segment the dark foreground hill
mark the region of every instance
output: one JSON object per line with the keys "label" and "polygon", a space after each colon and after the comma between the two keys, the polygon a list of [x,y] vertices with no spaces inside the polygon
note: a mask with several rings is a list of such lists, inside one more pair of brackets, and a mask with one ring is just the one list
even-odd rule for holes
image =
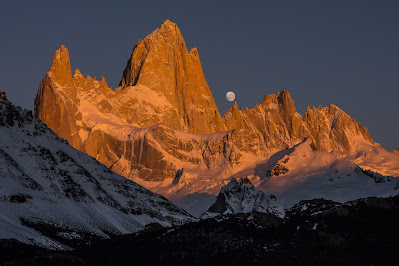
{"label": "dark foreground hill", "polygon": [[25,264],[42,265],[54,264],[61,265],[73,264],[78,265],[194,265],[198,264],[217,265],[270,265],[299,264],[304,265],[327,264],[398,264],[397,247],[399,243],[399,196],[387,198],[367,198],[341,204],[321,199],[300,202],[287,212],[287,216],[283,219],[270,214],[258,213],[228,215],[199,221],[172,228],[164,228],[155,224],[136,234],[119,236],[110,240],[103,240],[89,247],[69,252],[49,251],[19,243],[11,240],[3,240],[0,245],[2,265],[21,265]]}

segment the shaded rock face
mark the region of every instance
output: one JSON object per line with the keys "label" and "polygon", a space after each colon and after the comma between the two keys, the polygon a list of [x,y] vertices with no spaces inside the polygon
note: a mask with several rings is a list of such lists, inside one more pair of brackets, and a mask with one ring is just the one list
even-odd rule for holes
{"label": "shaded rock face", "polygon": [[255,211],[260,212],[264,212],[277,214],[273,204],[276,199],[274,195],[268,195],[254,188],[254,187],[250,181],[247,177],[237,179],[233,178],[226,186],[222,187],[218,196],[214,204],[212,204],[204,215],[204,217],[211,216],[212,213],[222,214],[243,213],[251,212]]}
{"label": "shaded rock face", "polygon": [[41,119],[49,128],[75,148],[92,156],[117,173],[129,178],[138,177],[147,181],[161,181],[167,178],[175,178],[177,170],[187,166],[210,170],[215,169],[229,170],[242,166],[249,160],[258,160],[279,150],[293,146],[309,136],[313,141],[313,148],[317,150],[334,151],[341,154],[349,154],[359,137],[374,146],[366,127],[355,121],[335,106],[308,110],[304,118],[297,112],[290,94],[285,90],[276,95],[265,95],[261,104],[256,104],[254,108],[239,109],[237,103],[221,118],[203,73],[197,49],[188,50],[180,31],[175,24],[167,20],[156,30],[144,39],[137,42],[125,69],[119,87],[114,91],[108,86],[105,78],[84,77],[78,68],[72,76],[68,49],[63,46],[55,53],[51,66],[41,83],[35,101],[35,116]]}
{"label": "shaded rock face", "polygon": [[[165,125],[180,130],[193,133],[203,134],[217,132],[225,130],[224,124],[204,76],[199,57],[198,50],[195,48],[188,52],[185,42],[177,25],[167,20],[160,27],[144,39],[137,42],[125,69],[120,84],[122,90],[138,84],[144,85],[160,95],[164,96],[173,108],[174,112],[168,119],[160,121]],[[148,127],[158,122],[150,120],[149,123],[139,123],[139,127]]]}
{"label": "shaded rock face", "polygon": [[0,126],[7,127],[12,126],[10,127],[15,126],[22,127],[25,123],[29,123],[33,120],[33,116],[31,111],[23,110],[22,108],[13,106],[11,102],[7,99],[6,94],[5,92],[0,92]]}

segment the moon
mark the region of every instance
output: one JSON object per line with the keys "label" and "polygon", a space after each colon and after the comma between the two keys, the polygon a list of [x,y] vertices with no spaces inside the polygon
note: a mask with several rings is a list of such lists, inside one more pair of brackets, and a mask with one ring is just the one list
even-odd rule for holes
{"label": "moon", "polygon": [[232,100],[233,102],[235,98],[235,94],[232,92],[230,91],[226,93],[226,99],[231,102]]}

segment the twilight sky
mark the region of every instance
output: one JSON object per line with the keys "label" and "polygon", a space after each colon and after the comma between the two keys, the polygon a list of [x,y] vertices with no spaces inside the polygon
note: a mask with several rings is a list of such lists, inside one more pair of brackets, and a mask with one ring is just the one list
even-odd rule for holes
{"label": "twilight sky", "polygon": [[8,98],[16,104],[33,110],[33,103],[39,85],[49,67],[55,51],[63,44],[69,49],[73,71],[78,66],[82,74],[99,77],[103,74],[112,88],[117,87],[129,56],[136,41],[143,38],[159,26],[166,18],[178,24],[189,49],[197,46],[206,78],[222,116],[232,104],[225,99],[225,93],[230,90],[234,92],[240,107],[253,107],[256,102],[261,102],[264,94],[276,93],[284,88],[290,92],[300,114],[304,115],[307,105],[326,106],[333,103],[369,128],[372,138],[389,150],[399,147],[399,1],[197,1],[113,1],[58,1],[5,1],[0,2],[0,91],[6,91]]}

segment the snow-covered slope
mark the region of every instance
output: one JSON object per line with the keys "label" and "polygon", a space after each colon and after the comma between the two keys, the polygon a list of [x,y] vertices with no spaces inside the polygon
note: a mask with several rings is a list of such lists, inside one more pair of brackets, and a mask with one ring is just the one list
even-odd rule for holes
{"label": "snow-covered slope", "polygon": [[342,158],[333,152],[315,151],[311,148],[312,141],[308,139],[289,149],[283,150],[275,154],[266,162],[262,165],[264,176],[260,178],[252,175],[252,181],[257,188],[265,192],[274,194],[277,198],[277,202],[286,207],[290,207],[301,200],[320,198],[343,202],[360,198],[375,196],[383,197],[395,195],[399,193],[398,179],[390,176],[384,176],[369,170],[365,170],[346,158]]}
{"label": "snow-covered slope", "polygon": [[22,241],[52,248],[66,248],[70,244],[87,244],[91,239],[100,238],[106,238],[110,235],[134,232],[143,228],[146,224],[155,222],[167,226],[178,224],[193,220],[191,216],[183,210],[175,206],[163,197],[152,192],[121,176],[114,173],[91,157],[74,149],[48,129],[39,119],[33,117],[31,112],[22,109],[11,104],[2,92],[0,100],[0,238],[15,238]]}
{"label": "snow-covered slope", "polygon": [[345,158],[355,163],[364,169],[370,170],[379,173],[383,175],[389,175],[399,177],[399,152],[389,152],[381,147],[380,145],[371,146],[367,143],[363,141],[359,140],[353,152]]}

